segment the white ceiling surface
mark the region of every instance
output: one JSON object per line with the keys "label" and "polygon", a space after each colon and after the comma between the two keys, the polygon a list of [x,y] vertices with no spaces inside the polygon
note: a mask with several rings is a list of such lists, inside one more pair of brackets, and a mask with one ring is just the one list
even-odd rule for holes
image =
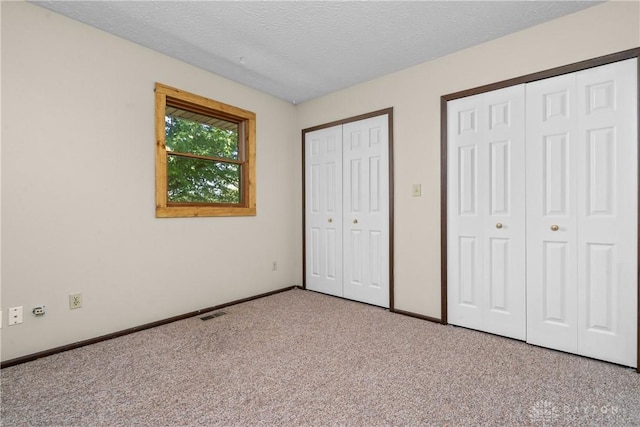
{"label": "white ceiling surface", "polygon": [[294,103],[298,103],[439,57],[593,6],[599,1],[558,1],[288,1],[32,1],[36,4],[232,80]]}

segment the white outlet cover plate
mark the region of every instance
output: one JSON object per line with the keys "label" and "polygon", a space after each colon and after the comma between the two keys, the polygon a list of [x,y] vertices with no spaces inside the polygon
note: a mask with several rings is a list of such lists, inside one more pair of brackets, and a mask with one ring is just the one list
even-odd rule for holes
{"label": "white outlet cover plate", "polygon": [[82,297],[82,293],[75,293],[73,294],[69,294],[69,307],[70,309],[74,309],[81,308],[83,303]]}
{"label": "white outlet cover plate", "polygon": [[9,309],[9,319],[8,324],[9,326],[23,323],[23,308],[24,307],[21,306],[17,307],[13,307]]}

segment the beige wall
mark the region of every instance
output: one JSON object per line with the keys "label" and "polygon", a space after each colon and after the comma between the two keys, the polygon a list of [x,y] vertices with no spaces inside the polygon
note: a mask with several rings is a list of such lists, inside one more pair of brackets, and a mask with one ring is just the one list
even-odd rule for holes
{"label": "beige wall", "polygon": [[[615,2],[599,5],[545,24],[432,61],[298,105],[298,125],[301,129],[387,107],[394,107],[395,232],[395,308],[438,318],[440,313],[440,97],[446,94],[640,46],[639,2]],[[411,188],[414,183],[422,183],[422,198],[411,197]]]}
{"label": "beige wall", "polygon": [[[1,165],[0,167],[0,326],[4,326],[5,322],[5,311],[3,311],[2,298],[1,294],[2,283],[1,279],[2,275],[2,220],[1,210],[2,202],[1,204],[2,196],[2,180]],[[2,56],[0,52],[0,166],[2,161],[2,131],[1,133],[2,125],[2,86],[1,82],[2,76]],[[2,33],[1,29],[2,15],[2,8],[0,4],[0,48],[2,44]],[[0,328],[0,354],[1,356],[2,344],[2,331]]]}
{"label": "beige wall", "polygon": [[[2,332],[2,360],[8,359],[296,284],[299,278],[299,238],[290,231],[302,222],[292,206],[299,190],[293,178],[299,161],[290,148],[298,142],[294,105],[214,75],[28,3],[2,2],[2,185],[2,308],[5,316]],[[157,81],[246,109],[257,113],[257,217],[180,219],[156,219],[154,192],[154,85]],[[7,307],[24,305],[24,324],[7,327]],[[73,311],[68,309],[67,294],[82,291],[85,307]],[[46,304],[47,315],[37,319],[29,312],[38,304]],[[278,262],[278,271],[271,270],[272,260]]]}
{"label": "beige wall", "polygon": [[[640,46],[638,1],[609,3],[294,107],[284,102],[27,3],[1,2],[2,114],[2,243],[1,298],[3,314],[2,361],[302,282],[302,194],[300,129],[383,108],[394,107],[395,127],[396,308],[435,317],[440,315],[439,99],[440,95],[634,47]],[[153,84],[157,81],[253,111],[257,114],[257,217],[240,218],[154,219]],[[7,308],[20,305],[26,309],[23,325],[6,327]],[[67,294],[83,292],[84,308],[68,310]],[[44,303],[48,313],[40,319],[30,315],[30,309]],[[422,183],[422,198],[411,197],[412,183]],[[278,261],[278,271],[271,271],[271,261]]]}

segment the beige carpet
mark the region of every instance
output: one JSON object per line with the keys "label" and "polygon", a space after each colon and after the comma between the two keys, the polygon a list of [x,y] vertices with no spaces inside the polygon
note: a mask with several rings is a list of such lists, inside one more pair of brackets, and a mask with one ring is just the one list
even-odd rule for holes
{"label": "beige carpet", "polygon": [[631,369],[532,346],[512,340],[390,313],[386,310],[302,290],[293,290],[224,309],[225,315],[206,321],[193,318],[1,370],[2,425],[7,426],[310,426],[336,425],[365,426],[481,425],[596,426],[640,426],[640,375]]}

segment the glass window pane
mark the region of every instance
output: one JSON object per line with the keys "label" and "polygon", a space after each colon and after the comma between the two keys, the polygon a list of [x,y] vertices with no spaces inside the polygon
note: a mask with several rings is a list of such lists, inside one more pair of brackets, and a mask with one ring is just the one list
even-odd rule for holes
{"label": "glass window pane", "polygon": [[239,155],[238,128],[238,123],[232,122],[172,107],[167,105],[165,119],[165,144],[169,152],[178,152],[210,157],[238,160]]}
{"label": "glass window pane", "polygon": [[240,182],[241,166],[237,164],[196,159],[170,155],[167,159],[168,189],[168,202],[173,203],[228,203],[239,204],[241,200]]}

